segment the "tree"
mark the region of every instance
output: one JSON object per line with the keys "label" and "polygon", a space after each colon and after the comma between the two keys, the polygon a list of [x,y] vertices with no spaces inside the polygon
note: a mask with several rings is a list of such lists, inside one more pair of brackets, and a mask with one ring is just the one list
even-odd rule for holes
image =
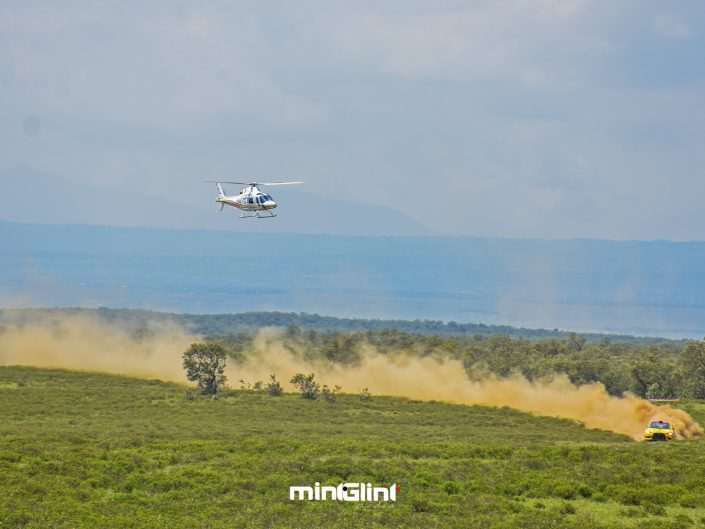
{"label": "tree", "polygon": [[680,358],[680,362],[682,367],[683,396],[689,398],[701,399],[705,398],[705,343],[701,342],[690,342],[684,348]]}
{"label": "tree", "polygon": [[314,372],[307,375],[298,373],[291,379],[290,383],[297,387],[301,393],[303,398],[312,400],[316,400],[320,393],[320,385],[316,382]]}
{"label": "tree", "polygon": [[633,378],[632,391],[638,395],[645,398],[666,398],[675,396],[678,392],[675,388],[674,377],[675,366],[672,361],[661,356],[657,356],[654,352],[650,351],[645,355],[641,355],[630,360],[629,371]]}
{"label": "tree", "polygon": [[187,379],[195,382],[203,394],[208,395],[216,395],[220,389],[225,388],[226,377],[224,373],[226,362],[227,351],[224,347],[218,344],[210,343],[193,343],[183,355],[183,366],[186,371]]}
{"label": "tree", "polygon": [[346,364],[353,364],[359,362],[360,358],[360,354],[357,350],[356,340],[359,336],[340,333],[335,333],[329,346],[325,349],[324,354],[328,361]]}
{"label": "tree", "polygon": [[584,335],[575,333],[576,332],[570,332],[566,340],[567,349],[571,352],[579,352],[583,350],[587,341],[586,337]]}

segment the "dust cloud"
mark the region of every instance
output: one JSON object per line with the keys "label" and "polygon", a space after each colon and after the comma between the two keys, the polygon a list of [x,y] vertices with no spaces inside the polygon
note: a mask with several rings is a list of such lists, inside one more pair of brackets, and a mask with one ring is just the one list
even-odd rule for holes
{"label": "dust cloud", "polygon": [[[430,399],[462,404],[474,404],[499,407],[506,406],[537,415],[560,417],[579,421],[589,428],[605,429],[640,439],[646,424],[653,419],[671,420],[681,439],[702,435],[704,430],[684,411],[667,406],[657,406],[629,394],[622,397],[610,396],[600,383],[576,386],[564,375],[545,381],[531,381],[519,376],[504,378],[489,377],[476,381],[470,380],[460,362],[451,360],[443,361],[428,357],[412,357],[400,354],[382,355],[369,346],[365,348],[362,362],[356,366],[345,366],[325,361],[308,361],[285,347],[277,330],[265,329],[258,334],[253,352],[240,364],[230,364],[226,373],[231,384],[236,385],[238,380],[266,381],[272,373],[289,389],[289,379],[297,372],[315,372],[319,381],[330,386],[339,385],[348,393],[357,392],[366,387],[375,395],[392,395],[424,400]],[[191,343],[201,340],[175,324],[145,322],[146,327],[138,333],[88,316],[62,316],[39,322],[5,323],[0,330],[0,365],[20,365],[104,372],[186,383],[181,356]]]}
{"label": "dust cloud", "polygon": [[538,415],[566,418],[579,421],[589,428],[598,428],[628,435],[636,440],[642,439],[645,427],[652,419],[670,420],[681,439],[703,435],[703,430],[685,411],[667,406],[658,406],[630,394],[620,397],[611,396],[599,382],[576,387],[564,374],[545,381],[530,381],[520,376],[505,378],[487,377],[478,381],[470,380],[461,362],[450,360],[442,361],[429,357],[412,357],[404,355],[382,355],[367,346],[360,366],[348,366],[327,362],[313,362],[303,360],[284,347],[275,330],[265,330],[260,332],[255,343],[256,353],[230,375],[231,379],[260,380],[266,381],[271,373],[275,373],[281,381],[286,382],[297,372],[315,372],[321,383],[342,386],[345,392],[355,392],[367,387],[372,394],[400,396],[424,400],[438,400],[462,404],[474,404],[499,407],[505,406]]}
{"label": "dust cloud", "polygon": [[181,356],[188,346],[199,338],[191,335],[175,324],[150,322],[145,322],[145,328],[138,333],[90,316],[72,316],[47,317],[37,321],[14,323],[5,321],[0,327],[0,365],[15,365],[103,372],[147,378],[156,378],[184,383],[185,378],[181,363]]}

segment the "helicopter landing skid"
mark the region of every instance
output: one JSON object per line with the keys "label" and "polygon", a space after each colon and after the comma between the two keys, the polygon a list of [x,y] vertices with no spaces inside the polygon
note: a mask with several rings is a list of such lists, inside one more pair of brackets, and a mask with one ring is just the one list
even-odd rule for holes
{"label": "helicopter landing skid", "polygon": [[240,218],[258,218],[262,219],[267,218],[273,218],[278,216],[269,210],[256,210],[254,211],[243,211],[240,216]]}

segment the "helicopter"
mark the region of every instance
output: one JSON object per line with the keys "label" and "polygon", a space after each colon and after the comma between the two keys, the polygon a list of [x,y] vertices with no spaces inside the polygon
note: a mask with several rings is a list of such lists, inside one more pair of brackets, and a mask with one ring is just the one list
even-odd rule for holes
{"label": "helicopter", "polygon": [[[278,216],[272,211],[278,205],[270,195],[262,192],[258,186],[292,185],[295,184],[301,184],[304,182],[282,182],[260,183],[252,182],[248,183],[242,182],[208,181],[206,182],[215,183],[218,189],[219,195],[215,200],[221,204],[219,211],[222,211],[225,205],[231,206],[241,210],[240,218],[272,218]],[[245,186],[238,195],[231,196],[227,196],[221,184],[233,184]]]}

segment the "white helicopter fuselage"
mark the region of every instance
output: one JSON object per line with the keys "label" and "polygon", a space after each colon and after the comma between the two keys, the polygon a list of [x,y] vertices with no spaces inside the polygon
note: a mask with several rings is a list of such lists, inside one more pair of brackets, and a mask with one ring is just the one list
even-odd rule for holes
{"label": "white helicopter fuselage", "polygon": [[[257,187],[261,185],[283,185],[300,184],[304,182],[284,182],[262,183],[227,182],[210,181],[216,184],[219,193],[215,201],[220,203],[220,212],[226,204],[227,205],[241,210],[240,218],[272,218],[277,216],[272,210],[276,208],[277,204],[270,195],[263,192]],[[236,184],[241,184],[246,185],[238,195],[227,196],[221,184],[223,183]]]}
{"label": "white helicopter fuselage", "polygon": [[249,195],[243,195],[242,194],[235,196],[228,196],[218,197],[215,201],[243,210],[251,211],[275,209],[277,206],[276,202],[267,195],[259,195],[255,196]]}
{"label": "white helicopter fuselage", "polygon": [[270,210],[276,208],[277,204],[270,195],[263,193],[255,186],[248,186],[242,190],[239,195],[231,196],[227,196],[221,191],[220,196],[214,201],[246,211],[259,211]]}

